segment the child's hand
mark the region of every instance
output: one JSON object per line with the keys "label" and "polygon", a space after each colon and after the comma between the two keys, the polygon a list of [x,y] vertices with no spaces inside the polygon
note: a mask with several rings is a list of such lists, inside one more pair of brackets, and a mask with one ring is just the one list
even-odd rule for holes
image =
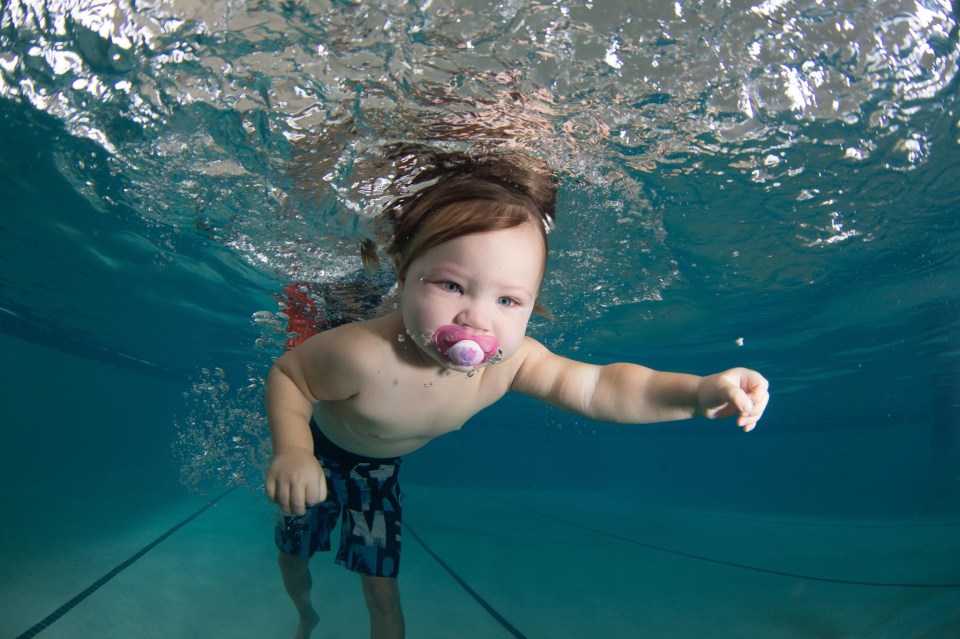
{"label": "child's hand", "polygon": [[274,457],[266,476],[265,488],[268,498],[277,504],[283,512],[296,515],[305,513],[307,507],[325,500],[327,495],[326,481],[322,467],[310,451],[303,450],[294,450],[279,454]]}
{"label": "child's hand", "polygon": [[751,431],[760,419],[769,400],[767,380],[757,372],[743,368],[736,368],[702,378],[698,388],[698,399],[702,414],[709,418],[722,418],[738,414],[737,425],[747,432]]}

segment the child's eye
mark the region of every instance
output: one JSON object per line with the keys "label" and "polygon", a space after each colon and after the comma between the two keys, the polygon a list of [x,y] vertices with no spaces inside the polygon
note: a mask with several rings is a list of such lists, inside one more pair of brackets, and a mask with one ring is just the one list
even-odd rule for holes
{"label": "child's eye", "polygon": [[458,293],[462,293],[463,291],[462,287],[458,284],[454,282],[448,281],[440,282],[441,288],[446,291]]}
{"label": "child's eye", "polygon": [[519,303],[515,299],[505,296],[497,298],[497,304],[501,306],[508,307],[516,306]]}

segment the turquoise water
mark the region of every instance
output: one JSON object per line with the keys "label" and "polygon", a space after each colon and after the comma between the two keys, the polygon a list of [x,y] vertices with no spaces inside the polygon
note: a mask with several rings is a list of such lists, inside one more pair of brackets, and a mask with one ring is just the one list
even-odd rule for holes
{"label": "turquoise water", "polygon": [[[530,332],[560,353],[600,363],[621,360],[704,374],[735,364],[757,368],[770,379],[773,399],[759,430],[746,436],[729,424],[700,421],[638,428],[591,423],[513,396],[409,458],[404,470],[411,531],[403,583],[412,636],[500,636],[507,628],[441,567],[443,562],[523,636],[724,637],[954,637],[960,634],[960,349],[960,120],[957,9],[947,2],[653,3],[434,2],[416,3],[37,3],[15,0],[0,7],[0,338],[5,425],[1,430],[0,635],[18,637],[232,486],[238,487],[74,605],[42,633],[67,637],[138,636],[219,636],[224,629],[195,609],[216,605],[237,636],[284,636],[293,616],[272,565],[271,511],[258,494],[266,451],[259,385],[284,338],[277,297],[289,281],[310,281],[335,292],[362,276],[357,243],[383,234],[376,215],[382,150],[391,141],[445,138],[447,147],[513,142],[550,160],[561,176],[560,206],[544,300],[556,319],[536,321]],[[346,598],[334,627],[362,633],[362,603]],[[392,276],[385,267],[371,280],[386,293]],[[747,591],[762,607],[726,594]],[[330,580],[341,569],[316,561]]]}

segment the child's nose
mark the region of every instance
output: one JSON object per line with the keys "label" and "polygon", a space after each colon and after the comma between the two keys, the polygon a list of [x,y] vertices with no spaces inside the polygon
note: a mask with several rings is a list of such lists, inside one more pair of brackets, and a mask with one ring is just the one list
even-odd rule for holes
{"label": "child's nose", "polygon": [[487,331],[490,329],[489,322],[489,315],[480,303],[471,302],[467,304],[461,309],[456,318],[456,323],[462,326],[474,329],[480,331]]}

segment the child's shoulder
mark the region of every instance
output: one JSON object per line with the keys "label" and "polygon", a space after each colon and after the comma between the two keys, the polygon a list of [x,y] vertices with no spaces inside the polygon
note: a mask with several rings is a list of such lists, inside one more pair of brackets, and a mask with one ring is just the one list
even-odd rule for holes
{"label": "child's shoulder", "polygon": [[361,359],[364,353],[369,353],[373,350],[386,344],[386,337],[390,331],[383,317],[344,324],[318,332],[300,343],[287,354],[297,359],[304,359],[314,361],[328,359]]}
{"label": "child's shoulder", "polygon": [[582,363],[553,353],[546,345],[526,335],[524,340],[513,359],[511,385],[512,389],[524,393],[540,397],[543,389],[551,387],[559,376],[563,376],[582,366]]}
{"label": "child's shoulder", "polygon": [[524,361],[529,357],[535,357],[544,354],[550,354],[550,352],[544,344],[533,338],[526,334],[517,352],[520,361]]}
{"label": "child's shoulder", "polygon": [[523,375],[543,352],[549,354],[549,350],[540,342],[529,336],[525,336],[514,354],[491,368],[499,374],[505,376],[509,386],[513,385],[518,375]]}
{"label": "child's shoulder", "polygon": [[290,371],[301,372],[311,386],[326,386],[343,383],[347,380],[358,380],[367,379],[387,362],[391,361],[395,347],[389,340],[389,323],[383,317],[340,325],[314,335],[284,356],[285,365]]}
{"label": "child's shoulder", "polygon": [[399,329],[394,327],[398,322],[390,315],[347,323],[324,331],[311,338],[313,341],[325,343],[326,348],[335,347],[339,350],[347,350],[360,347],[364,349],[374,348],[378,345],[385,345],[390,341],[390,337],[398,333]]}

